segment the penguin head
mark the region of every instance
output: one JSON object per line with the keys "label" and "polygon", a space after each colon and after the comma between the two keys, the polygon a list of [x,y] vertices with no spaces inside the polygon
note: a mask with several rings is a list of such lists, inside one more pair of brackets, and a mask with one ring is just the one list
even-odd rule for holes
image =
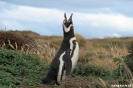
{"label": "penguin head", "polygon": [[73,31],[73,23],[72,18],[73,12],[71,15],[69,19],[67,21],[66,13],[64,13],[64,17],[63,26],[64,32],[67,33],[71,31],[72,29]]}

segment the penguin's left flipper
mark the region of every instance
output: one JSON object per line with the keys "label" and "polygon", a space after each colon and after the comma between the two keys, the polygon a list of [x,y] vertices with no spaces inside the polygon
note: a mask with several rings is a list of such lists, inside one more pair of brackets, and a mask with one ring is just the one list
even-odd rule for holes
{"label": "penguin's left flipper", "polygon": [[66,52],[64,56],[63,57],[63,61],[65,62],[66,70],[66,76],[67,76],[71,73],[72,63],[70,53],[70,49],[68,50],[66,50]]}

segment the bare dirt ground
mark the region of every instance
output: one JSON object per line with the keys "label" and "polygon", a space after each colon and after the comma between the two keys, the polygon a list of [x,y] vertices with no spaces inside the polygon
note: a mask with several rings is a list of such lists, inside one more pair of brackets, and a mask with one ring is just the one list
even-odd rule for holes
{"label": "bare dirt ground", "polygon": [[[94,85],[94,83],[90,81],[86,80],[81,80],[73,78],[67,77],[65,81],[62,83],[60,87],[63,88],[92,88]],[[57,88],[59,87],[55,87],[51,85],[42,84],[38,87],[36,88]]]}

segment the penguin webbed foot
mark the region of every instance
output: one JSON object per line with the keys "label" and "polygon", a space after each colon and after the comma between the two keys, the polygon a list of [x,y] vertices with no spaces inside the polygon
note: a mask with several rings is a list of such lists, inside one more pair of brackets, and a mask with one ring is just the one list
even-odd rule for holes
{"label": "penguin webbed foot", "polygon": [[42,81],[42,83],[46,84],[55,85],[55,84],[59,85],[56,81],[48,79],[49,78],[44,78],[40,81]]}

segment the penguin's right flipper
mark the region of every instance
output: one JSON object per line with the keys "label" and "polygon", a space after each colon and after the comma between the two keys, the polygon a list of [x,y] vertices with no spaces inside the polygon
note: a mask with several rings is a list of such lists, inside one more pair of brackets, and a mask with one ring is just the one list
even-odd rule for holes
{"label": "penguin's right flipper", "polygon": [[70,53],[70,49],[68,50],[66,50],[66,52],[64,56],[63,57],[63,61],[65,62],[66,70],[66,76],[67,76],[71,73],[72,63]]}

